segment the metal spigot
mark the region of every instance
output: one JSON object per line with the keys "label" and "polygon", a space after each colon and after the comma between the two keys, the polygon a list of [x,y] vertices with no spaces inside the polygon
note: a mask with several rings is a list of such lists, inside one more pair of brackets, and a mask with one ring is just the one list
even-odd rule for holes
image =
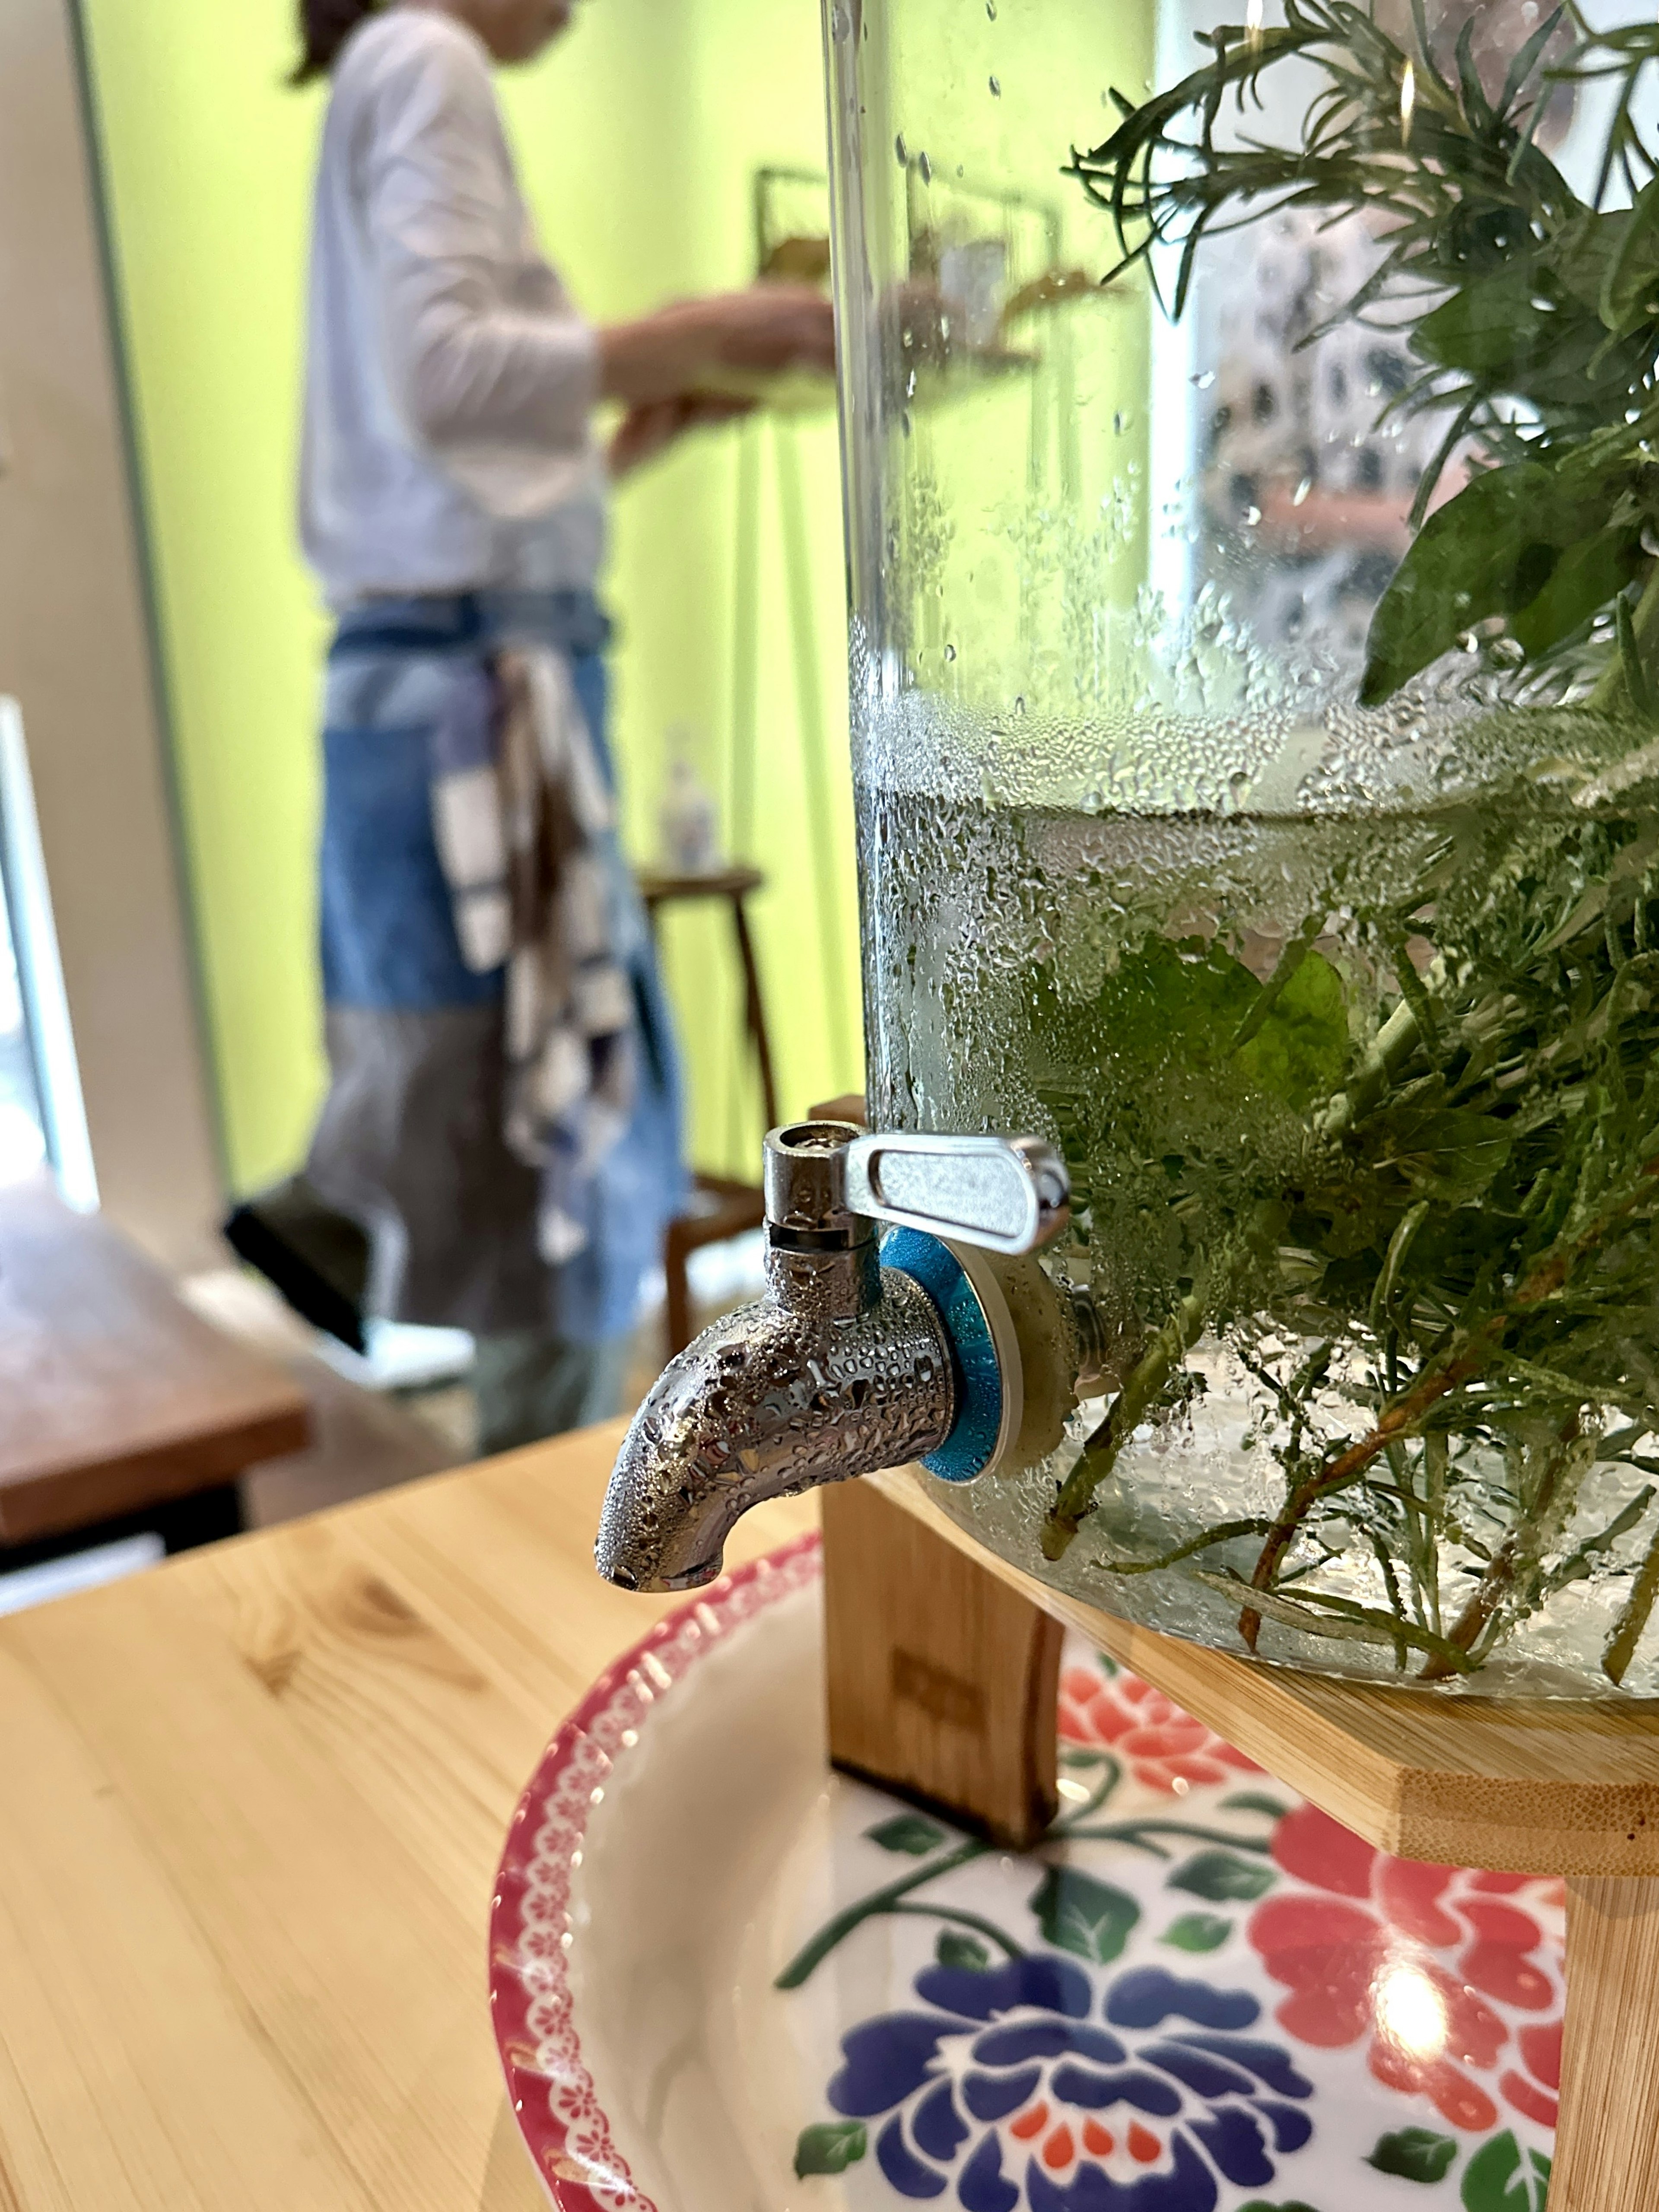
{"label": "metal spigot", "polygon": [[[811,1120],[772,1131],[764,1143],[768,1291],[759,1302],[719,1320],[668,1365],[635,1417],[615,1467],[601,1518],[595,1557],[605,1579],[632,1590],[678,1590],[701,1585],[720,1574],[726,1536],[740,1515],[758,1502],[916,1460],[951,1480],[972,1480],[1007,1450],[1020,1425],[1020,1354],[1006,1304],[979,1253],[1028,1253],[1058,1235],[1068,1218],[1069,1188],[1063,1160],[1041,1139],[864,1133],[850,1123]],[[878,1249],[876,1224],[890,1225]]]}

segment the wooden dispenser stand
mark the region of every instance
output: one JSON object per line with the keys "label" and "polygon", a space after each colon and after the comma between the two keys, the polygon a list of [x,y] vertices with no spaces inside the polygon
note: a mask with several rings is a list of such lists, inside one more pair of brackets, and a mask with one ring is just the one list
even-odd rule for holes
{"label": "wooden dispenser stand", "polygon": [[823,1493],[830,1732],[834,1760],[1016,1847],[1034,1843],[1054,1810],[1057,1671],[1062,1625],[1071,1625],[1364,1839],[1394,1854],[1447,1864],[1566,1877],[1567,1997],[1563,2080],[1549,2212],[1659,2212],[1659,1700],[1598,1705],[1443,1698],[1264,1667],[1134,1627],[1043,1586],[985,1552],[943,1515],[910,1469],[830,1488]]}

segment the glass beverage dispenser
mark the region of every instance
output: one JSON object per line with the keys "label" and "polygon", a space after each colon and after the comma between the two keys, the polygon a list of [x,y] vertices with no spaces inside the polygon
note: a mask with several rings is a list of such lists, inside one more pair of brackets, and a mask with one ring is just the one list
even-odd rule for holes
{"label": "glass beverage dispenser", "polygon": [[940,1502],[988,1547],[1097,1605],[1184,1637],[1299,1666],[1448,1689],[1589,1698],[1659,1690],[1659,184],[1653,181],[1659,30],[1618,4],[1553,12],[1532,0],[1249,0],[1243,15],[1196,0],[827,0],[871,1127],[923,1135],[1024,1130],[1065,1157],[1070,1224],[1036,1256],[1000,1263],[1010,1305],[1050,1300],[1046,1380],[1026,1350],[1024,1391],[1054,1397],[988,1474],[939,1486]]}

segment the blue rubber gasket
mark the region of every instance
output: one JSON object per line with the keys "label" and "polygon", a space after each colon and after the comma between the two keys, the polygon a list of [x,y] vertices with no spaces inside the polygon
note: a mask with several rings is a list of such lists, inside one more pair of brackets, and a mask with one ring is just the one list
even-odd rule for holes
{"label": "blue rubber gasket", "polygon": [[898,1227],[885,1233],[878,1252],[881,1266],[905,1273],[926,1292],[939,1313],[953,1356],[958,1388],[958,1413],[946,1439],[920,1463],[932,1474],[953,1484],[970,1481],[985,1470],[994,1455],[1003,1413],[1003,1384],[1000,1364],[984,1313],[962,1267],[941,1241],[920,1231]]}

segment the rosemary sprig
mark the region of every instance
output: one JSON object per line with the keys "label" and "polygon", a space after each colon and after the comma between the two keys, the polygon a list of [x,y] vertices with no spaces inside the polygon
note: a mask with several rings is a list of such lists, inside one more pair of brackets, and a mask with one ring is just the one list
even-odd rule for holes
{"label": "rosemary sprig", "polygon": [[[1177,84],[1137,104],[1114,92],[1121,120],[1110,137],[1067,164],[1091,198],[1110,216],[1120,253],[1105,283],[1143,267],[1163,298],[1169,257],[1176,263],[1168,311],[1184,312],[1205,243],[1280,210],[1315,210],[1328,221],[1363,214],[1378,240],[1378,267],[1331,320],[1363,317],[1407,335],[1420,372],[1382,411],[1407,417],[1430,412],[1446,429],[1413,504],[1413,543],[1373,614],[1359,697],[1377,705],[1474,633],[1504,647],[1528,681],[1652,719],[1659,693],[1659,580],[1644,536],[1658,517],[1659,185],[1637,119],[1640,84],[1659,61],[1659,26],[1600,33],[1565,4],[1544,19],[1514,54],[1500,88],[1489,92],[1474,61],[1472,18],[1448,55],[1432,42],[1419,3],[1414,37],[1398,40],[1353,0],[1285,0],[1283,26],[1225,25],[1197,35],[1211,58]],[[1596,193],[1582,200],[1538,141],[1539,121],[1562,83],[1594,82],[1613,94]],[[1275,145],[1250,133],[1266,76],[1287,66],[1317,74],[1299,144]],[[1433,493],[1461,447],[1473,471],[1462,489],[1430,514]],[[1606,204],[1616,183],[1635,194],[1629,206]]]}
{"label": "rosemary sprig", "polygon": [[[1659,934],[1659,762],[1634,783],[1562,760],[1556,767],[1582,793],[1615,790],[1617,813],[1566,800],[1540,815],[1525,782],[1441,809],[1419,832],[1423,870],[1404,900],[1351,920],[1401,994],[1356,1044],[1347,994],[1305,921],[1264,985],[1218,941],[1148,939],[1122,957],[1087,1019],[1113,1042],[1114,1089],[1073,1112],[1068,1142],[1087,1156],[1091,1204],[1143,1224],[1146,1297],[1166,1297],[1109,1409],[1059,1491],[1042,1538],[1050,1559],[1062,1556],[1135,1431],[1175,1416],[1196,1386],[1186,1362],[1202,1335],[1220,1336],[1267,1407],[1255,1431],[1284,1472],[1284,1498],[1265,1529],[1246,1511],[1143,1559],[1102,1560],[1110,1573],[1185,1572],[1239,1595],[1241,1636],[1253,1648],[1265,1619],[1327,1637],[1376,1643],[1385,1619],[1401,1662],[1413,1653],[1431,1682],[1479,1667],[1511,1630],[1571,1579],[1616,1571],[1611,1551],[1647,1514],[1651,1493],[1559,1559],[1586,1471],[1598,1461],[1629,1461],[1659,1412],[1659,954],[1647,949]],[[1322,1565],[1357,1541],[1377,1553],[1388,1606],[1371,1619],[1320,1585]],[[1455,1545],[1480,1563],[1463,1601],[1442,1620],[1441,1554]],[[1206,1553],[1260,1530],[1254,1571],[1218,1582]],[[1400,946],[1414,934],[1428,951],[1408,994]],[[1275,1145],[1188,1134],[1273,1125]]]}
{"label": "rosemary sprig", "polygon": [[[1659,66],[1659,24],[1599,31],[1567,0],[1516,48],[1499,85],[1481,78],[1469,22],[1449,49],[1431,39],[1421,1],[1399,38],[1354,0],[1284,0],[1282,24],[1224,26],[1200,35],[1202,64],[1144,101],[1115,97],[1118,126],[1069,168],[1111,222],[1119,252],[1106,283],[1140,270],[1178,318],[1211,244],[1279,210],[1364,219],[1377,246],[1374,272],[1338,312],[1406,336],[1419,371],[1382,413],[1435,416],[1441,434],[1411,509],[1412,544],[1372,617],[1359,701],[1378,705],[1461,647],[1513,671],[1519,709],[1553,714],[1561,804],[1498,774],[1480,806],[1448,806],[1408,896],[1350,919],[1395,988],[1367,1024],[1318,950],[1328,917],[1307,913],[1263,986],[1218,941],[1127,952],[1095,1013],[1114,1045],[1115,1095],[1068,1109],[1096,1212],[1115,1195],[1137,1225],[1123,1340],[1139,1350],[1055,1499],[1042,1541],[1050,1560],[1063,1555],[1137,1430],[1175,1417],[1201,1383],[1187,1363],[1200,1337],[1223,1340],[1269,1408],[1255,1430],[1285,1476],[1278,1512],[1222,1522],[1147,1559],[1100,1561],[1112,1573],[1182,1572],[1240,1597],[1239,1632],[1253,1648],[1265,1618],[1322,1637],[1389,1644],[1431,1681],[1469,1672],[1568,1582],[1607,1571],[1653,1504],[1650,1486],[1573,1549],[1568,1533],[1586,1473],[1659,1425],[1659,923],[1652,906],[1659,853],[1659,149],[1643,135],[1644,89]],[[1608,118],[1594,189],[1581,197],[1551,157],[1540,124],[1565,87],[1596,85]],[[1621,1682],[1659,1598],[1659,1536],[1653,1537],[1607,1647],[1606,1673]],[[1202,1100],[1255,1099],[1277,1133],[1272,1152],[1195,1137]],[[1387,1607],[1367,1607],[1318,1586],[1323,1568],[1356,1543],[1373,1556]],[[1297,143],[1261,136],[1264,79],[1288,68],[1308,87]],[[1204,1565],[1206,1552],[1261,1529],[1261,1547],[1248,1579]],[[1461,1602],[1443,1607],[1442,1559],[1449,1547],[1474,1561]],[[1175,1064],[1188,1095],[1177,1099],[1150,1072]],[[1466,481],[1435,507],[1455,459]]]}
{"label": "rosemary sprig", "polygon": [[[1567,794],[1553,811],[1500,775],[1480,808],[1449,806],[1408,896],[1352,919],[1394,981],[1393,1000],[1355,1042],[1343,985],[1316,951],[1328,917],[1307,914],[1264,987],[1217,942],[1127,954],[1096,1011],[1120,1072],[1079,1135],[1097,1210],[1111,1184],[1139,1227],[1140,1351],[1057,1496],[1042,1540],[1050,1560],[1063,1555],[1137,1429],[1172,1417],[1198,1388],[1187,1358],[1206,1334],[1224,1340],[1272,1409],[1258,1426],[1285,1484],[1248,1579],[1204,1565],[1205,1553],[1259,1528],[1261,1516],[1223,1522],[1149,1559],[1101,1561],[1112,1573],[1182,1572],[1240,1598],[1239,1632],[1253,1649],[1265,1618],[1324,1638],[1388,1644],[1431,1682],[1471,1671],[1567,1583],[1605,1571],[1652,1505],[1652,1486],[1560,1557],[1586,1473],[1659,1425],[1659,919],[1653,908],[1659,849],[1659,149],[1643,135],[1643,92],[1659,67],[1659,24],[1599,31],[1567,0],[1516,48],[1498,86],[1482,80],[1469,21],[1449,49],[1431,38],[1421,0],[1400,38],[1355,0],[1283,0],[1283,23],[1225,25],[1198,36],[1206,58],[1181,82],[1138,103],[1116,94],[1117,128],[1068,166],[1116,237],[1110,283],[1141,270],[1173,317],[1186,312],[1202,256],[1224,235],[1284,210],[1365,220],[1377,248],[1372,275],[1336,312],[1406,336],[1419,371],[1382,414],[1434,416],[1442,431],[1411,508],[1412,544],[1372,617],[1359,702],[1375,706],[1472,643],[1512,671],[1521,710],[1554,713]],[[1608,119],[1593,190],[1582,198],[1551,157],[1540,124],[1565,87],[1598,86]],[[1273,1161],[1193,1138],[1202,1099],[1255,1098],[1279,1134]],[[1659,1597],[1659,1535],[1652,1537],[1606,1650],[1606,1673],[1622,1682]],[[1310,87],[1297,143],[1261,136],[1264,79],[1288,69]],[[1374,1554],[1386,1608],[1318,1588],[1320,1571],[1355,1541]],[[1464,1599],[1443,1619],[1441,1559],[1449,1546],[1476,1561]],[[1186,1098],[1132,1073],[1180,1064]],[[1435,507],[1454,459],[1466,481]]]}

